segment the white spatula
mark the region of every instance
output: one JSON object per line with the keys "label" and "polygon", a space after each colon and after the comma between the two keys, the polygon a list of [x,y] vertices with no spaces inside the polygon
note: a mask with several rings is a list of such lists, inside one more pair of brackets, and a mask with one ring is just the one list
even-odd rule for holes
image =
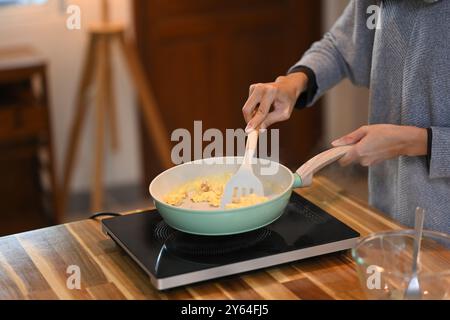
{"label": "white spatula", "polygon": [[226,205],[232,202],[233,197],[239,197],[251,194],[255,194],[259,196],[264,196],[264,192],[262,183],[254,174],[252,166],[252,160],[256,152],[259,132],[258,130],[254,130],[249,133],[246,146],[246,150],[242,165],[234,176],[233,175],[224,188],[224,192],[221,201],[221,208],[225,208]]}

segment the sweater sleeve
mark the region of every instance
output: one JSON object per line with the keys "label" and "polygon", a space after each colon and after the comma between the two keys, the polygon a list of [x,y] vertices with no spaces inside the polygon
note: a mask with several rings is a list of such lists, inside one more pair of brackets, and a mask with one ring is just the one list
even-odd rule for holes
{"label": "sweater sleeve", "polygon": [[450,127],[431,127],[432,133],[431,151],[430,162],[430,178],[450,178]]}
{"label": "sweater sleeve", "polygon": [[291,67],[288,73],[297,71],[300,66],[309,67],[314,73],[316,77],[317,89],[314,98],[309,101],[308,105],[314,104],[326,91],[334,86],[344,78],[350,79],[354,85],[369,87],[373,44],[375,31],[367,28],[367,20],[370,15],[366,13],[369,6],[375,5],[378,1],[370,0],[352,0],[348,5],[340,17],[331,29],[320,41],[314,43],[311,47],[295,65]]}
{"label": "sweater sleeve", "polygon": [[296,66],[296,67],[290,70],[289,73],[301,72],[305,74],[308,78],[308,82],[306,90],[300,95],[295,105],[295,108],[300,109],[302,109],[308,106],[313,100],[316,95],[317,89],[317,84],[315,74],[311,69],[305,66]]}

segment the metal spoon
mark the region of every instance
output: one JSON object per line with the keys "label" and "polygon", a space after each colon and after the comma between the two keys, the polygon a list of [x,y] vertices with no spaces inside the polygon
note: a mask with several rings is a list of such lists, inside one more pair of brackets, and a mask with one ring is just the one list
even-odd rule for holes
{"label": "metal spoon", "polygon": [[421,292],[417,271],[418,273],[418,261],[419,257],[422,234],[425,210],[417,206],[415,216],[415,229],[414,240],[413,255],[412,276],[405,292],[405,298],[412,300],[418,300],[422,298],[422,290]]}

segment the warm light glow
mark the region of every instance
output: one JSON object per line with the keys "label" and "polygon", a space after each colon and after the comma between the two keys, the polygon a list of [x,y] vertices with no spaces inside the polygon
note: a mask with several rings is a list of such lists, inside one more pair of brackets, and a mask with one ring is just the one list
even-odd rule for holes
{"label": "warm light glow", "polygon": [[0,6],[15,5],[25,5],[42,4],[48,1],[46,0],[0,0]]}

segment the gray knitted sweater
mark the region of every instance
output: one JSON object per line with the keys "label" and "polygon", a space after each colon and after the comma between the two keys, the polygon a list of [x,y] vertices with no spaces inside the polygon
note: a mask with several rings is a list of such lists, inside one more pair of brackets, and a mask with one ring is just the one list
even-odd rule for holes
{"label": "gray knitted sweater", "polygon": [[[425,228],[450,233],[450,0],[442,0],[432,4],[427,3],[423,0],[352,0],[342,15],[321,41],[314,43],[294,67],[307,66],[315,72],[318,89],[311,105],[327,90],[344,78],[348,78],[356,85],[370,88],[370,124],[385,123],[432,128],[431,162],[429,168],[424,157],[402,157],[371,167],[369,171],[369,185],[370,203],[377,208],[404,224],[411,227],[414,223],[414,212],[417,205],[427,209]],[[366,23],[369,16],[366,9],[371,5],[381,6],[379,28],[370,30]]]}

